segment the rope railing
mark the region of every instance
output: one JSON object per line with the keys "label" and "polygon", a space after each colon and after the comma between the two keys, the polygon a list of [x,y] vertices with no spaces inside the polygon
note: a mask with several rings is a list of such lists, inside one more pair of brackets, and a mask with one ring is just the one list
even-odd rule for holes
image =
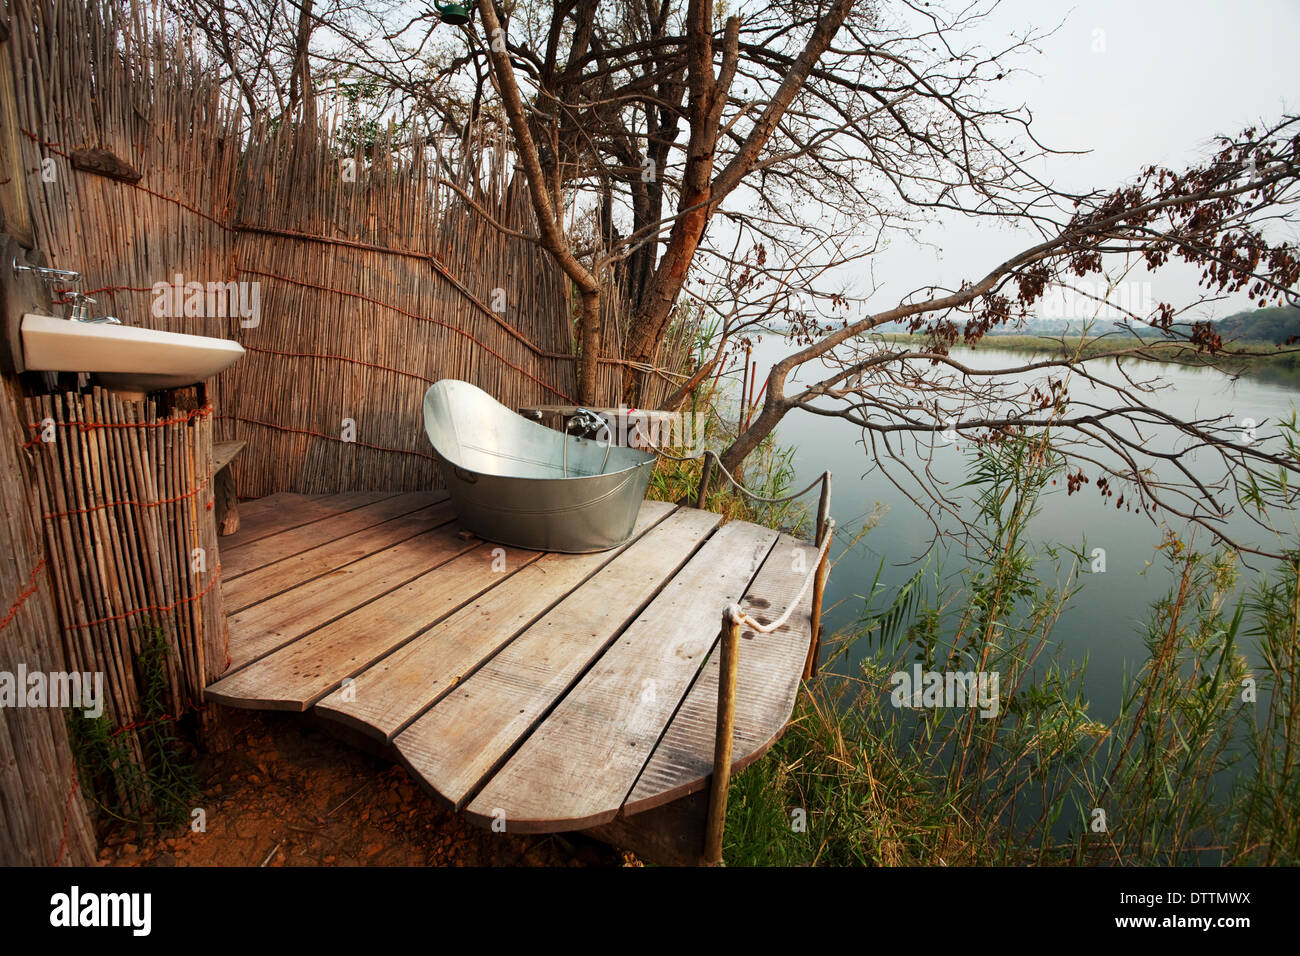
{"label": "rope railing", "polygon": [[818,556],[811,572],[805,576],[799,591],[778,619],[765,624],[756,620],[735,602],[723,609],[721,617],[719,675],[713,770],[705,828],[704,859],[708,864],[719,864],[722,858],[722,845],[731,772],[741,628],[747,627],[758,633],[771,634],[787,624],[795,609],[801,604],[810,584],[814,587],[810,625],[809,649],[803,675],[806,680],[815,673],[819,648],[820,610],[829,546],[833,536],[834,520],[824,515],[829,503],[830,471],[823,474],[822,518],[819,522]]}
{"label": "rope railing", "polygon": [[637,429],[641,444],[658,454],[676,461],[704,460],[696,507],[703,509],[710,489],[714,466],[733,488],[751,500],[768,504],[779,504],[799,498],[820,485],[821,489],[815,533],[817,556],[812,571],[805,576],[798,592],[779,617],[768,623],[759,622],[737,603],[728,604],[721,613],[719,672],[713,769],[705,827],[703,858],[707,864],[719,864],[721,860],[732,759],[741,628],[746,627],[759,634],[771,634],[786,625],[812,585],[814,590],[811,609],[809,646],[803,676],[806,680],[815,675],[820,645],[820,615],[830,544],[836,523],[829,513],[832,474],[828,469],[799,491],[776,498],[760,495],[745,487],[722,463],[718,455],[710,449],[693,456],[677,456],[658,447]]}
{"label": "rope railing", "polygon": [[[646,447],[663,457],[682,462],[704,459],[704,467],[697,499],[697,507],[702,510],[709,490],[712,468],[716,467],[731,486],[749,499],[767,504],[778,504],[798,499],[820,485],[822,492],[819,502],[814,544],[819,549],[813,572],[806,577],[800,590],[780,618],[769,624],[762,624],[749,615],[737,604],[729,605],[724,611],[724,618],[747,626],[757,632],[767,634],[774,632],[786,623],[826,560],[835,523],[829,514],[832,473],[827,469],[801,490],[779,497],[762,496],[745,487],[722,463],[715,451],[707,449],[698,454],[689,456],[676,456],[656,445],[638,429],[637,438]],[[814,645],[820,616],[818,608],[814,608]]]}
{"label": "rope railing", "polygon": [[692,460],[699,457],[704,457],[704,468],[700,485],[700,502],[707,495],[712,479],[712,469],[717,468],[732,486],[751,500],[767,504],[778,504],[793,500],[802,496],[819,484],[828,485],[830,480],[830,471],[825,471],[801,490],[781,497],[766,497],[753,492],[736,479],[722,463],[716,453],[711,450],[706,450],[699,456],[680,460]]}
{"label": "rope railing", "polygon": [[[817,559],[812,570],[806,575],[799,591],[779,618],[767,624],[760,622],[744,611],[739,604],[733,603],[724,610],[724,615],[736,624],[741,625],[761,634],[771,634],[785,625],[795,609],[801,602],[809,587],[816,577],[826,556],[832,536],[828,532],[819,548]],[[830,518],[828,531],[834,528],[834,520]]]}
{"label": "rope railing", "polygon": [[[697,454],[685,456],[677,456],[654,444],[638,427],[636,434],[638,441],[661,457],[680,462],[694,461],[703,458],[704,464],[697,500],[697,507],[703,509],[703,503],[708,492],[711,481],[713,467],[717,468],[732,486],[749,499],[767,504],[779,504],[799,498],[818,485],[823,484],[828,497],[831,477],[830,471],[825,471],[801,490],[781,497],[766,497],[758,494],[745,487],[722,463],[720,458],[714,451],[707,449]],[[819,528],[818,542],[820,545],[821,537]]]}

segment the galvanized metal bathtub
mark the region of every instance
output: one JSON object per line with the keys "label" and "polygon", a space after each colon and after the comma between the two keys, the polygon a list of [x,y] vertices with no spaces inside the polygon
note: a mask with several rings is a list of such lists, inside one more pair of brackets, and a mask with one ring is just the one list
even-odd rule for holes
{"label": "galvanized metal bathtub", "polygon": [[483,539],[530,549],[582,553],[615,548],[630,539],[656,458],[643,450],[608,444],[608,432],[598,439],[570,436],[521,417],[472,384],[446,378],[429,387],[422,402],[425,426],[461,524]]}

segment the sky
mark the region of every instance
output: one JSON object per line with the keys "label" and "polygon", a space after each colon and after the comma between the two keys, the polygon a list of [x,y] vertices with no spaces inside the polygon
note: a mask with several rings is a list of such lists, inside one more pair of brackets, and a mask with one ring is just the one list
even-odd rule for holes
{"label": "sky", "polygon": [[[994,48],[1011,32],[1060,24],[1053,34],[1013,64],[1022,69],[1000,88],[1004,104],[1028,104],[1039,141],[1059,149],[1090,150],[1086,155],[1053,157],[1045,171],[1064,188],[1112,187],[1132,178],[1142,166],[1154,163],[1179,168],[1208,155],[1213,134],[1229,133],[1300,110],[1300,0],[1085,0],[1075,3],[1034,0],[1005,0],[974,36]],[[898,240],[873,263],[882,294],[866,308],[872,312],[916,287],[939,279],[949,285],[977,276],[1026,244],[1027,235],[986,222],[949,218],[921,233],[938,250]],[[1151,276],[1141,267],[1132,276],[1151,283],[1148,291],[1156,300],[1186,303],[1197,297],[1195,270],[1176,266]],[[1244,296],[1206,306],[1200,313],[1216,318],[1250,306]]]}

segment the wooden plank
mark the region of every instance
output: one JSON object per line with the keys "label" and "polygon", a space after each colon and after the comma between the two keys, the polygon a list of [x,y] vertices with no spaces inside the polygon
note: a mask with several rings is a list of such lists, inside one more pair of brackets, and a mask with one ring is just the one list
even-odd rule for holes
{"label": "wooden plank", "polygon": [[444,501],[358,531],[317,547],[285,558],[229,581],[223,581],[223,593],[227,614],[233,614],[303,583],[451,521],[456,515],[449,501]]}
{"label": "wooden plank", "polygon": [[212,470],[214,474],[224,469],[245,446],[246,442],[242,440],[234,440],[232,441],[214,442],[212,446]]}
{"label": "wooden plank", "polygon": [[[768,635],[744,629],[741,633],[732,760],[733,774],[757,760],[781,736],[792,712],[809,646],[811,631],[812,588],[810,584],[787,624]],[[646,765],[623,808],[624,815],[638,814],[706,787],[712,772],[720,655],[713,654]],[[787,535],[782,534],[740,605],[761,623],[767,623],[783,614],[815,567],[818,549]]]}
{"label": "wooden plank", "polygon": [[340,687],[317,704],[316,712],[388,741],[447,690],[458,683],[562,599],[676,509],[664,502],[643,502],[631,540],[620,548],[591,554],[547,554],[359,675],[350,693]]}
{"label": "wooden plank", "polygon": [[278,494],[241,503],[241,530],[221,541],[223,555],[234,548],[289,529],[343,513],[395,495],[395,492],[356,492],[315,499],[293,494]]}
{"label": "wooden plank", "polygon": [[231,670],[237,669],[266,654],[479,545],[478,539],[461,540],[447,525],[429,531],[349,565],[321,576],[229,617]]}
{"label": "wooden plank", "polygon": [[347,678],[358,674],[435,622],[541,557],[543,553],[485,543],[295,641],[207,688],[207,699],[236,706],[282,710],[304,711]]}
{"label": "wooden plank", "polygon": [[289,529],[231,549],[223,548],[222,561],[226,580],[230,581],[296,554],[304,552],[347,536],[357,531],[403,517],[446,499],[446,494],[441,492],[411,492],[389,497],[340,514]]}
{"label": "wooden plank", "polygon": [[776,540],[777,532],[745,522],[730,522],[718,532],[595,664],[468,806],[469,817],[486,823],[503,814],[510,832],[550,832],[560,829],[580,829],[609,822],[615,817],[717,638],[720,610],[743,596]]}
{"label": "wooden plank", "polygon": [[237,533],[240,526],[240,519],[238,501],[232,473],[230,468],[214,472],[213,484],[215,523],[219,536],[228,537]]}
{"label": "wooden plank", "polygon": [[717,514],[682,508],[651,530],[581,587],[525,631],[393,740],[400,754],[414,772],[454,805],[461,806],[480,783],[554,704],[685,563],[721,520]]}
{"label": "wooden plank", "polygon": [[301,553],[367,528],[404,516],[447,499],[446,492],[411,492],[396,495],[323,519],[299,526],[241,545],[222,548],[223,580],[231,581],[292,555]]}
{"label": "wooden plank", "polygon": [[[255,523],[264,520],[269,516],[287,510],[293,510],[303,503],[313,500],[310,496],[287,492],[280,492],[260,498],[243,499],[239,502],[242,516]],[[235,542],[233,535],[230,540]]]}

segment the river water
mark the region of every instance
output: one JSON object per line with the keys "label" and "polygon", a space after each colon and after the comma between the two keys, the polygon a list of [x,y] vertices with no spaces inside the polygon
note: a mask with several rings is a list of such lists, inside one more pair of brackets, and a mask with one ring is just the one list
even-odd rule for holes
{"label": "river water", "polygon": [[[1165,530],[1143,515],[1114,507],[1120,492],[1103,502],[1092,483],[1070,497],[1063,479],[1043,496],[1029,535],[1035,542],[1058,543],[1092,554],[1095,547],[1105,550],[1105,572],[1082,574],[1083,585],[1052,633],[1063,660],[1088,661],[1084,688],[1094,719],[1109,720],[1118,711],[1125,675],[1131,676],[1146,657],[1143,636],[1150,603],[1168,591],[1173,579],[1156,551]],[[917,570],[916,558],[929,550],[935,531],[925,514],[881,473],[872,471],[859,428],[845,421],[794,411],[777,427],[776,442],[795,448],[796,487],[801,487],[828,467],[833,473],[832,513],[839,527],[831,558],[838,558],[829,580],[824,601],[826,634],[851,626],[863,611],[867,594],[883,562],[875,605],[882,608]],[[1131,376],[1159,383],[1163,387],[1146,401],[1175,415],[1196,418],[1224,415],[1235,424],[1250,418],[1261,442],[1277,432],[1276,421],[1288,419],[1298,396],[1293,388],[1245,378],[1234,380],[1216,371],[1136,362],[1124,366]],[[970,502],[974,489],[954,490],[964,479],[973,449],[957,435],[957,441],[938,444],[930,455],[930,467],[956,498]],[[1280,538],[1255,525],[1237,508],[1226,526],[1245,541],[1277,551]],[[1001,368],[1026,358],[1006,351],[957,349],[952,356],[975,368]],[[950,576],[966,563],[959,544],[937,545],[929,561]],[[790,350],[781,341],[768,339],[755,350],[761,383],[767,366]],[[877,525],[846,552],[847,540],[878,504],[887,509]],[[1269,523],[1292,543],[1300,539],[1293,513],[1269,515]],[[1075,400],[1102,401],[1109,394],[1074,381],[1069,391]],[[1196,463],[1214,478],[1223,468],[1203,455]],[[1208,532],[1198,530],[1193,543],[1203,551],[1212,545]],[[1186,534],[1186,522],[1171,517],[1169,527]],[[858,646],[847,665],[871,649]],[[909,463],[924,466],[924,456],[914,454]],[[1243,583],[1251,581],[1256,573],[1243,568]],[[960,523],[950,518],[942,526],[955,530]],[[1039,570],[1050,577],[1053,571],[1045,563]],[[968,502],[962,513],[974,514]],[[1259,568],[1272,564],[1259,558]]]}

